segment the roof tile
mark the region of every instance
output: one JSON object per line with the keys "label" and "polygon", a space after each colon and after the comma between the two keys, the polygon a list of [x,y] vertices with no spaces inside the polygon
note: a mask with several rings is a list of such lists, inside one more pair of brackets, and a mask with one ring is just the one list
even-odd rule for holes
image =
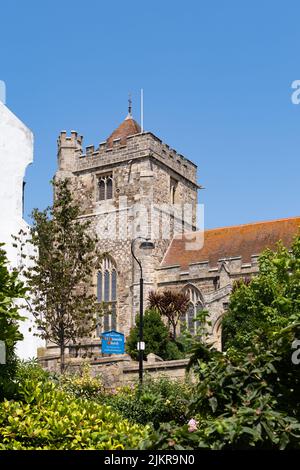
{"label": "roof tile", "polygon": [[274,249],[280,239],[286,246],[290,246],[294,237],[299,229],[300,225],[300,217],[295,217],[265,222],[260,222],[236,226],[226,227],[207,230],[204,233],[204,244],[202,248],[191,250],[191,233],[186,235],[179,235],[174,237],[161,263],[161,267],[165,267],[175,265],[180,265],[182,269],[186,269],[189,264],[207,261],[211,267],[217,266],[218,260],[226,258],[241,257],[243,263],[247,263],[251,262],[251,256],[260,254],[266,248]]}
{"label": "roof tile", "polygon": [[126,140],[129,136],[137,134],[141,132],[141,129],[138,123],[130,116],[128,116],[112,134],[108,137],[107,141],[108,147],[112,147],[113,145],[113,141],[116,139],[120,139],[120,143],[122,144],[126,144]]}

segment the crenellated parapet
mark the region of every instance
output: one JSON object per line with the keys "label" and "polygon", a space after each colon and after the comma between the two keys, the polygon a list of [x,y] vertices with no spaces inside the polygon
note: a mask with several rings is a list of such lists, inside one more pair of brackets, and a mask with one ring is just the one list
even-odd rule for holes
{"label": "crenellated parapet", "polygon": [[61,132],[57,140],[58,146],[59,147],[71,147],[76,146],[81,148],[83,140],[83,136],[78,135],[78,132],[72,130],[70,136],[68,136],[66,131],[61,131]]}
{"label": "crenellated parapet", "polygon": [[213,281],[216,277],[219,278],[222,271],[226,271],[228,278],[234,280],[250,276],[250,277],[258,272],[258,255],[252,255],[250,262],[245,263],[241,256],[225,258],[220,258],[218,261],[217,266],[212,266],[208,260],[190,263],[184,270],[180,265],[161,266],[157,271],[157,276],[158,284],[161,285],[173,283],[176,284],[183,284],[190,280],[198,281],[202,280]]}
{"label": "crenellated parapet", "polygon": [[112,143],[107,141],[101,142],[96,149],[94,145],[87,146],[84,150],[82,147],[83,138],[74,131],[71,132],[71,136],[67,136],[66,132],[62,131],[58,139],[58,149],[60,169],[69,170],[76,173],[100,167],[106,167],[137,159],[146,158],[150,157],[157,160],[163,165],[173,170],[173,171],[196,185],[196,171],[197,167],[189,160],[164,143],[152,133],[147,132],[129,136],[124,140],[118,138],[113,140]]}

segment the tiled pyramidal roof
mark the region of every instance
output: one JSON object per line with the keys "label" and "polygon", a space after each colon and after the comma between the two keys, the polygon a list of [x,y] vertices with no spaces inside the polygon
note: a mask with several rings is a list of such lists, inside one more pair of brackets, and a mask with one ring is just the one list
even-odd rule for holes
{"label": "tiled pyramidal roof", "polygon": [[120,139],[120,143],[122,144],[126,144],[126,138],[133,135],[138,134],[142,131],[138,123],[132,118],[131,114],[129,114],[126,118],[114,132],[108,137],[107,142],[108,147],[112,147],[113,145],[113,141],[117,139]]}

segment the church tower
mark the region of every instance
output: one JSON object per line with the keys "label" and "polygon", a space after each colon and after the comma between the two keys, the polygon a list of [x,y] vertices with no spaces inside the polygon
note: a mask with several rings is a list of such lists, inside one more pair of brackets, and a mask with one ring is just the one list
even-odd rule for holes
{"label": "church tower", "polygon": [[[90,220],[92,229],[98,234],[100,251],[107,253],[100,270],[94,277],[93,286],[99,301],[107,302],[110,313],[103,318],[102,330],[115,329],[127,335],[134,324],[139,304],[139,269],[131,254],[131,241],[137,237],[151,238],[156,247],[146,254],[140,249],[138,239],[136,245],[136,253],[143,266],[145,308],[149,291],[156,288],[155,279],[156,272],[175,232],[195,230],[197,196],[196,165],[175,151],[150,132],[142,132],[138,123],[133,119],[130,105],[127,117],[109,137],[96,148],[92,145],[83,150],[82,143],[83,139],[74,130],[69,137],[66,132],[61,132],[58,141],[58,170],[55,177],[71,177],[74,197],[80,204],[82,217]],[[182,214],[184,209],[184,221]]]}

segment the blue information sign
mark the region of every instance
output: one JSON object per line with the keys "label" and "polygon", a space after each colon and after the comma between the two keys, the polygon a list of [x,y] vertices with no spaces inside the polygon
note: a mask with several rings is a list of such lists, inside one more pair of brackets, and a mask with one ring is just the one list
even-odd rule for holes
{"label": "blue information sign", "polygon": [[118,332],[114,330],[110,330],[112,331],[103,332],[101,335],[102,343],[102,353],[105,354],[124,354],[125,350],[124,334]]}

